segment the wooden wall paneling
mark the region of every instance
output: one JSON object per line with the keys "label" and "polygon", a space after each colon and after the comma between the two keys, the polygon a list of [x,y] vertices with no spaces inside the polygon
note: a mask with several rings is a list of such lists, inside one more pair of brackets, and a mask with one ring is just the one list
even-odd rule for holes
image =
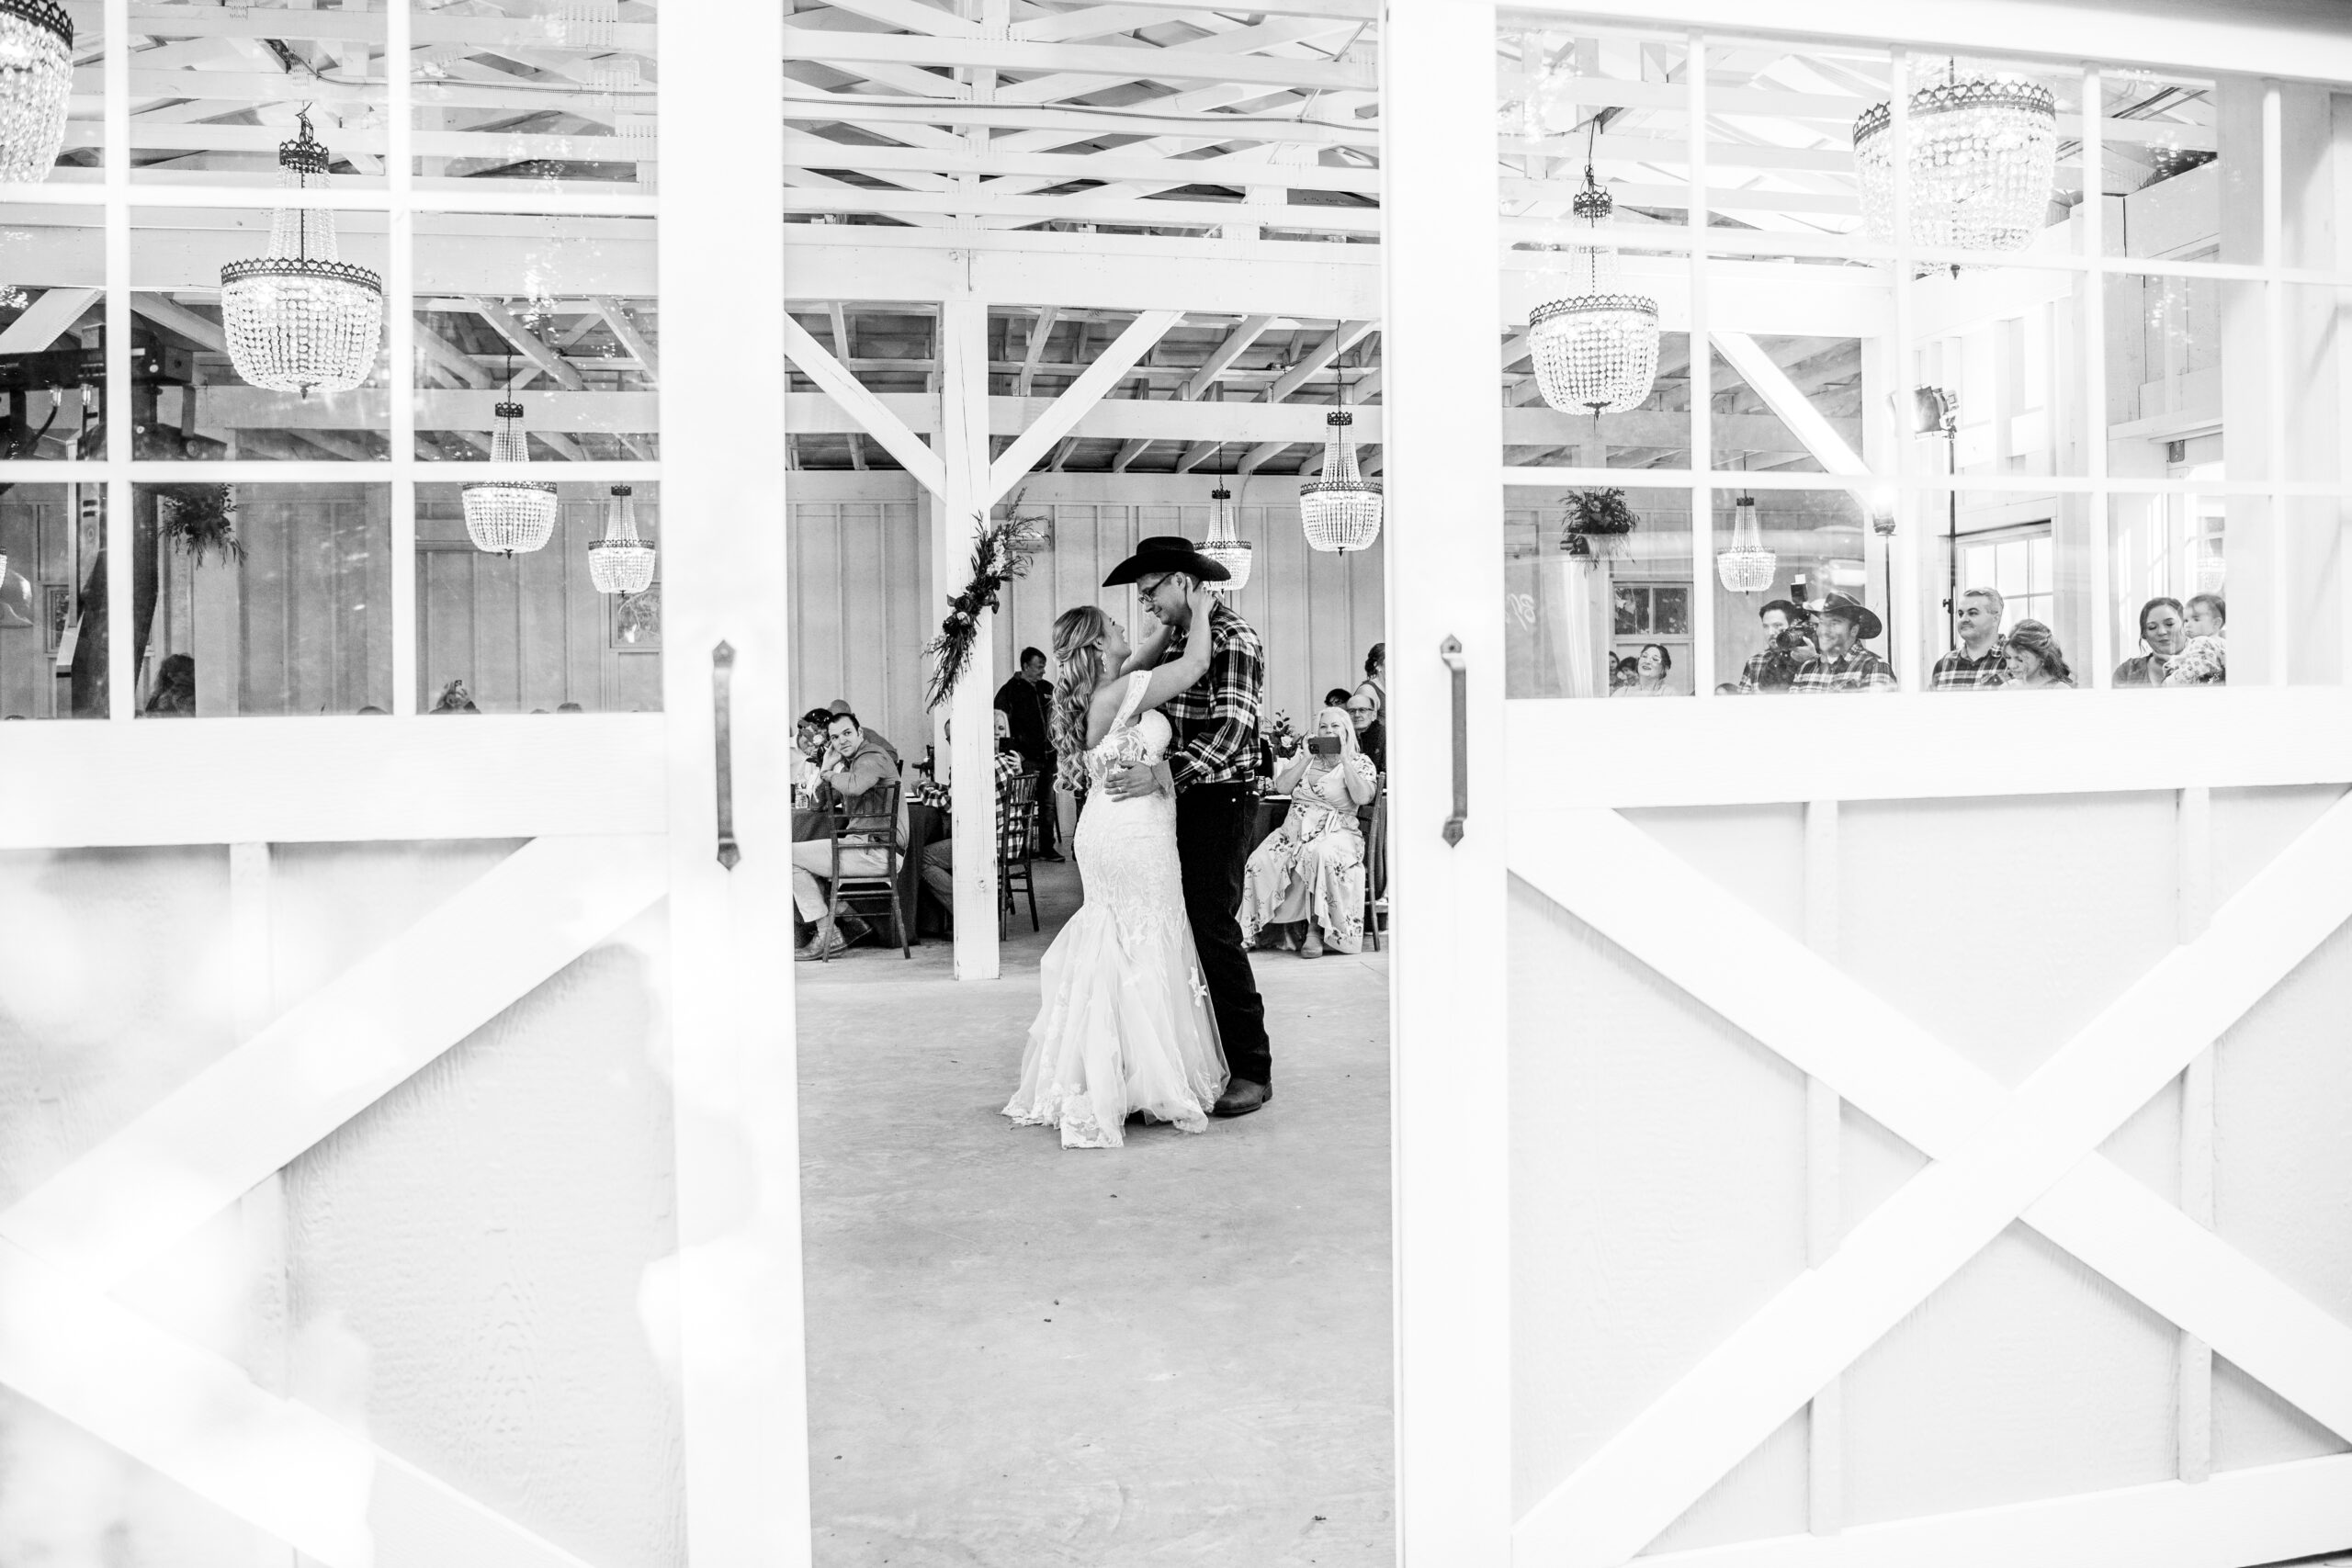
{"label": "wooden wall paneling", "polygon": [[[609,649],[614,604],[611,597],[595,591],[587,574],[586,546],[602,530],[603,506],[601,502],[588,508],[594,521],[591,534],[578,544],[577,565],[568,566],[562,604],[560,664],[563,674],[561,701],[577,702],[586,711],[607,711],[615,701],[606,668],[617,658]],[[642,531],[650,511],[640,496],[638,513]]]}
{"label": "wooden wall paneling", "polygon": [[917,507],[906,502],[889,502],[879,504],[879,536],[883,542],[882,578],[888,591],[883,603],[882,646],[884,707],[890,728],[886,730],[905,755],[917,758],[927,742],[928,726],[921,694],[922,678],[921,649],[929,637],[923,568],[929,558]]}
{"label": "wooden wall paneling", "polygon": [[1323,691],[1333,686],[1352,686],[1351,675],[1357,667],[1358,652],[1354,647],[1351,586],[1351,569],[1345,556],[1308,552],[1306,598],[1310,624],[1306,645],[1290,657],[1304,666],[1295,672],[1304,679],[1299,711],[1304,715],[1318,710]]}
{"label": "wooden wall paneling", "polygon": [[889,674],[892,662],[890,601],[898,594],[886,571],[885,508],[877,503],[863,502],[842,508],[838,542],[836,598],[842,623],[844,662],[837,695],[846,697],[864,723],[884,733],[903,751],[911,739],[902,725],[893,723]]}
{"label": "wooden wall paneling", "polygon": [[521,660],[517,641],[520,594],[518,570],[513,558],[476,554],[474,663],[468,685],[481,712],[519,712]]}
{"label": "wooden wall paneling", "polygon": [[40,621],[42,607],[41,515],[38,506],[12,497],[0,504],[0,553],[6,555],[8,571],[28,581],[26,626],[0,626],[0,715],[41,717],[41,689],[49,664]]}
{"label": "wooden wall paneling", "polygon": [[418,599],[420,617],[419,666],[422,683],[419,694],[419,713],[430,713],[446,683],[470,671],[472,661],[475,557],[469,549],[420,549],[416,564],[423,577]]}
{"label": "wooden wall paneling", "polygon": [[796,641],[792,671],[801,694],[798,705],[803,710],[824,705],[841,694],[844,628],[840,610],[841,580],[839,546],[842,506],[828,505],[809,509],[807,525],[795,531],[799,547],[795,562],[794,631]]}
{"label": "wooden wall paneling", "polygon": [[284,601],[283,637],[279,650],[281,674],[274,705],[260,710],[275,714],[313,714],[325,710],[336,653],[334,645],[338,536],[344,533],[352,503],[339,497],[319,494],[288,505],[283,530],[285,573],[280,584]]}
{"label": "wooden wall paneling", "polygon": [[238,641],[238,713],[282,713],[278,704],[284,689],[287,604],[286,593],[288,532],[285,502],[273,491],[250,494],[240,509],[239,528],[248,551],[240,570],[241,637]]}
{"label": "wooden wall paneling", "polygon": [[560,502],[558,532],[546,549],[516,558],[519,579],[517,607],[520,663],[518,673],[518,709],[525,713],[542,709],[551,714],[565,698],[570,677],[563,655],[568,593],[574,571],[584,574],[592,510],[574,496]]}

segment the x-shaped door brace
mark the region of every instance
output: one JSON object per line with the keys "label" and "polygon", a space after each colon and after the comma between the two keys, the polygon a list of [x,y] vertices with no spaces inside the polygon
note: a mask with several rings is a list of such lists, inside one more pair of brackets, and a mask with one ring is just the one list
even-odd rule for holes
{"label": "x-shaped door brace", "polygon": [[449,1568],[588,1568],[580,1559],[323,1415],[264,1390],[230,1360],[164,1331],[106,1292],[656,902],[668,886],[662,837],[534,840],[0,1214],[0,1381],[228,1511],[333,1568],[370,1568],[378,1561]]}
{"label": "x-shaped door brace", "polygon": [[[1926,1153],[1932,1162],[1851,1229],[1823,1266],[1802,1273],[1534,1506],[1515,1527],[1515,1557],[1523,1562],[1612,1568],[1634,1557],[1774,1430],[2018,1218],[2338,1434],[2352,1438],[2352,1329],[2105,1160],[2098,1146],[2352,916],[2352,797],[2347,795],[2217,912],[2200,938],[2174,949],[2011,1091],[1847,975],[1757,915],[1611,810],[1544,813],[1540,830],[1513,833],[1513,873],[1691,996]],[[1849,1021],[1836,1032],[1815,1027],[1824,1010]]]}

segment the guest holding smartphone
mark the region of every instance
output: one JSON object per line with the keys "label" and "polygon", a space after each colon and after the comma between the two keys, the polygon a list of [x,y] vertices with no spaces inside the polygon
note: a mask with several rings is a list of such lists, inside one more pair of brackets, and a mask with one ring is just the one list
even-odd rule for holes
{"label": "guest holding smartphone", "polygon": [[[1377,793],[1377,772],[1359,748],[1354,723],[1342,708],[1324,707],[1306,745],[1275,780],[1276,790],[1292,800],[1284,823],[1250,855],[1238,919],[1245,942],[1255,943],[1262,931],[1283,927],[1281,946],[1307,957],[1362,950],[1365,844],[1358,814]],[[1303,926],[1303,941],[1293,931]]]}

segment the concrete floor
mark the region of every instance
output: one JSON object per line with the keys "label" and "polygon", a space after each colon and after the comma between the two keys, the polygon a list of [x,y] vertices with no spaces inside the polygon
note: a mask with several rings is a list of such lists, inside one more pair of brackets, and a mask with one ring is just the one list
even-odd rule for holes
{"label": "concrete floor", "polygon": [[1386,959],[1255,955],[1276,1051],[1276,1100],[1265,1111],[1192,1135],[1131,1125],[1124,1149],[1064,1152],[1049,1129],[1012,1127],[1001,1116],[1038,999],[1037,960],[1078,896],[1074,867],[1040,867],[1041,934],[1018,920],[999,982],[957,985],[945,942],[798,965],[814,1518],[820,1568],[1051,1568],[1060,1564],[1385,1568],[1394,1562]]}

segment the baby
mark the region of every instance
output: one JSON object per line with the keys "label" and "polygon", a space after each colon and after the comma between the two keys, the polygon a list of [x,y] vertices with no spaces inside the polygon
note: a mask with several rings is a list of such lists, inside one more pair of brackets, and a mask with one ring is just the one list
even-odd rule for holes
{"label": "baby", "polygon": [[2226,622],[2226,604],[2222,595],[2211,593],[2198,593],[2188,599],[2188,634],[2192,638],[2201,637],[2223,637]]}

